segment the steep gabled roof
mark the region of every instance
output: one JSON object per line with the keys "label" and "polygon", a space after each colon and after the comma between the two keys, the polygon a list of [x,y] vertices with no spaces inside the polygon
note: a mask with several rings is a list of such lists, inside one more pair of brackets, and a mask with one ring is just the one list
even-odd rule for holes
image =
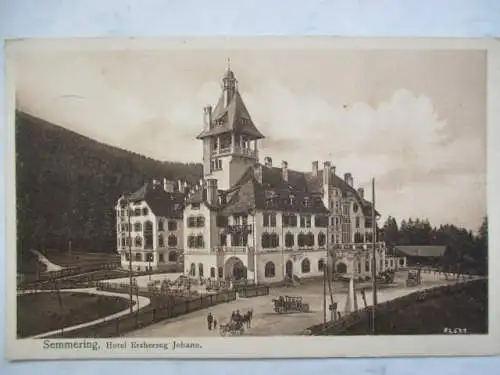
{"label": "steep gabled roof", "polygon": [[255,139],[260,139],[265,137],[256,127],[247,109],[239,92],[236,89],[228,105],[224,107],[224,95],[221,96],[212,114],[212,121],[211,128],[200,133],[196,138],[199,139],[229,132],[248,135]]}
{"label": "steep gabled roof", "polygon": [[418,257],[432,257],[439,258],[444,255],[446,250],[446,246],[400,246],[396,245],[395,250],[407,256]]}
{"label": "steep gabled roof", "polygon": [[184,194],[179,192],[167,192],[159,185],[155,186],[152,182],[147,182],[139,189],[128,196],[129,200],[132,202],[146,202],[154,214],[154,215],[162,217],[179,219],[182,218],[184,203]]}

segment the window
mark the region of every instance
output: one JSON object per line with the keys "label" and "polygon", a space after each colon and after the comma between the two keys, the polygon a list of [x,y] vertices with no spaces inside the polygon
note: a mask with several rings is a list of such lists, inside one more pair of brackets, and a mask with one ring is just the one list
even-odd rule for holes
{"label": "window", "polygon": [[147,216],[149,213],[149,212],[148,208],[144,207],[142,210],[142,212],[143,216]]}
{"label": "window", "polygon": [[158,238],[158,247],[164,247],[165,243],[164,245],[164,237],[161,235],[159,235]]}
{"label": "window", "polygon": [[309,273],[310,271],[310,262],[306,257],[301,263],[301,272],[304,273]]}
{"label": "window", "polygon": [[328,217],[323,215],[316,215],[315,218],[315,227],[322,228],[326,228],[328,225]]}
{"label": "window", "polygon": [[271,248],[275,248],[279,247],[279,238],[278,234],[274,233],[270,235],[270,246]]}
{"label": "window", "polygon": [[343,215],[348,216],[349,216],[349,205],[345,204],[343,206]]}
{"label": "window", "polygon": [[276,214],[274,213],[264,213],[263,218],[264,223],[264,227],[276,227]]}
{"label": "window", "polygon": [[163,220],[159,220],[158,223],[158,231],[164,231],[164,224]]}
{"label": "window", "polygon": [[367,233],[365,234],[366,242],[371,242],[373,241],[373,237],[372,233]]}
{"label": "window", "polygon": [[267,233],[263,233],[261,239],[261,244],[262,248],[270,248],[271,240],[270,235]]}
{"label": "window", "polygon": [[399,261],[400,266],[404,266],[404,258],[400,258]]}
{"label": "window", "polygon": [[135,247],[142,247],[142,238],[140,236],[136,236],[134,242]]}
{"label": "window", "polygon": [[321,258],[318,262],[318,271],[320,272],[324,271],[325,265],[325,261],[322,259]]}
{"label": "window", "polygon": [[143,231],[144,241],[144,247],[148,249],[153,248],[153,225],[151,221],[147,221],[144,225]]}
{"label": "window", "polygon": [[359,228],[360,226],[360,219],[361,218],[357,217],[356,216],[355,221],[356,228]]}
{"label": "window", "polygon": [[324,233],[320,232],[318,235],[318,246],[323,247],[325,246],[326,242],[326,235]]}
{"label": "window", "polygon": [[301,232],[298,236],[298,246],[300,247],[304,247],[306,244],[306,236],[302,233]]}
{"label": "window", "polygon": [[205,223],[205,218],[202,216],[198,216],[196,219],[196,227],[204,227]]}
{"label": "window", "polygon": [[301,215],[300,218],[300,226],[303,228],[310,228],[311,226],[311,216],[309,215]]}
{"label": "window", "polygon": [[216,274],[215,267],[211,267],[210,270],[210,276],[211,278],[215,278]]}
{"label": "window", "polygon": [[145,260],[148,262],[152,262],[154,261],[154,257],[153,253],[146,253],[145,256],[146,254]]}
{"label": "window", "polygon": [[356,232],[354,236],[354,242],[356,243],[360,243],[364,242],[363,239],[363,235],[361,233],[357,232]]}
{"label": "window", "polygon": [[204,274],[203,265],[204,264],[200,263],[198,265],[199,276],[202,277],[203,277]]}
{"label": "window", "polygon": [[192,203],[191,205],[191,209],[196,210],[200,209],[200,204],[198,203]]}
{"label": "window", "polygon": [[168,236],[168,247],[176,247],[177,245],[177,238],[176,236],[171,234],[171,235]]}
{"label": "window", "polygon": [[359,207],[357,203],[353,203],[353,211],[354,213],[358,212]]}
{"label": "window", "polygon": [[178,257],[177,258],[177,253],[175,251],[171,251],[170,253],[169,251],[168,257],[168,261],[171,262],[176,262]]}
{"label": "window", "polygon": [[199,248],[203,248],[204,246],[204,240],[202,235],[198,235],[196,238],[196,247]]}
{"label": "window", "polygon": [[142,212],[140,208],[135,208],[133,212],[133,216],[141,216],[141,212]]}
{"label": "window", "polygon": [[164,253],[159,253],[158,256],[158,261],[163,263],[165,261],[164,257]]}
{"label": "window", "polygon": [[357,262],[357,266],[358,274],[361,274],[361,262]]}
{"label": "window", "polygon": [[315,238],[313,234],[314,233],[309,232],[307,235],[306,241],[306,245],[309,247],[313,247],[314,246]]}
{"label": "window", "polygon": [[126,253],[125,254],[125,259],[126,261],[130,261],[130,256],[128,252]]}
{"label": "window", "polygon": [[187,226],[190,228],[196,227],[196,217],[188,217],[187,222]]}
{"label": "window", "polygon": [[138,262],[142,261],[142,254],[140,253],[136,253],[135,256],[135,261],[140,261]]}
{"label": "window", "polygon": [[285,246],[288,248],[290,248],[294,246],[294,235],[292,233],[288,232],[285,236]]}
{"label": "window", "polygon": [[220,234],[219,238],[220,242],[220,246],[227,246],[227,235],[222,233],[223,234]]}
{"label": "window", "polygon": [[303,206],[307,208],[310,207],[310,202],[309,197],[305,197],[303,201]]}
{"label": "window", "polygon": [[137,232],[142,230],[142,224],[140,222],[136,222],[135,224],[134,222],[134,231],[136,231]]}
{"label": "window", "polygon": [[195,276],[196,274],[196,267],[195,263],[191,263],[190,268],[190,274],[191,276]]}
{"label": "window", "polygon": [[275,277],[275,264],[272,262],[267,262],[265,265],[265,276],[266,278],[270,278]]}
{"label": "window", "polygon": [[169,220],[167,224],[169,232],[170,231],[176,231],[177,229],[177,222],[172,220]]}
{"label": "window", "polygon": [[365,228],[372,228],[372,222],[371,218],[366,218],[365,221]]}
{"label": "window", "polygon": [[218,215],[216,219],[216,223],[217,227],[222,228],[226,227],[228,224],[228,218],[226,216]]}
{"label": "window", "polygon": [[125,238],[121,238],[121,246],[124,247],[126,246],[126,239]]}
{"label": "window", "polygon": [[365,261],[365,272],[369,272],[370,270],[370,263],[367,259],[367,261]]}
{"label": "window", "polygon": [[282,217],[283,227],[296,227],[297,225],[297,216],[294,214],[282,214]]}
{"label": "window", "polygon": [[223,267],[219,267],[218,270],[218,276],[221,280],[223,277]]}

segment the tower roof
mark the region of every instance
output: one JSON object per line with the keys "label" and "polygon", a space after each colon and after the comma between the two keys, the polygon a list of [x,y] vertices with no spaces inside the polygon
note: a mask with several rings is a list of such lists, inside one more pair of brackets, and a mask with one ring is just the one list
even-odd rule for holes
{"label": "tower roof", "polygon": [[[212,113],[210,128],[200,133],[196,138],[200,139],[229,132],[233,132],[247,135],[255,139],[261,139],[265,137],[256,127],[249,113],[236,86],[231,94],[229,101],[226,106],[224,91],[221,95]],[[229,69],[226,72],[224,79],[228,79],[235,80],[233,71]]]}

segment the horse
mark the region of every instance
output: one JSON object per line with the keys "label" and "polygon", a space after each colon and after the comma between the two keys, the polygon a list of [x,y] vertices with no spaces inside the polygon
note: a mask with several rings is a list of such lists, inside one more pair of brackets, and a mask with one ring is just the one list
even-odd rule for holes
{"label": "horse", "polygon": [[247,328],[250,328],[252,319],[253,317],[253,309],[250,309],[244,314],[241,321],[243,322],[241,323],[246,323]]}

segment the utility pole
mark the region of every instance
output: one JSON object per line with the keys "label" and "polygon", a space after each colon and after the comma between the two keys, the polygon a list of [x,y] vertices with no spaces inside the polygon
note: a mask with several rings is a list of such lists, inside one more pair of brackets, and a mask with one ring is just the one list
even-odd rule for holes
{"label": "utility pole", "polygon": [[375,180],[373,177],[372,182],[372,242],[372,285],[373,299],[372,314],[372,331],[373,335],[376,335],[376,323],[375,314],[377,302],[377,288],[376,279],[377,273],[376,271],[377,267],[376,250],[377,232],[375,204]]}

